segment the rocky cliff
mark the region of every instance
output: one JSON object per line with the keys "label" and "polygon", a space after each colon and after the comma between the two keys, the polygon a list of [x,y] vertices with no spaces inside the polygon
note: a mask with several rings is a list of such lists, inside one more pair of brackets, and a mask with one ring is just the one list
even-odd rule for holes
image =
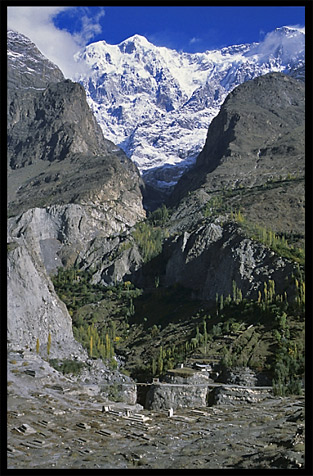
{"label": "rocky cliff", "polygon": [[11,347],[35,347],[37,338],[42,343],[46,343],[50,332],[52,339],[51,355],[71,355],[82,348],[74,340],[72,332],[72,321],[65,306],[56,295],[49,276],[60,266],[73,264],[80,261],[93,244],[128,231],[139,220],[144,218],[141,189],[142,183],[137,169],[119,148],[105,139],[90,110],[82,86],[64,79],[59,69],[48,61],[25,36],[9,31],[8,38],[8,208],[10,217],[8,224],[8,336]]}
{"label": "rocky cliff", "polygon": [[250,187],[288,174],[304,176],[304,123],[305,119],[304,96],[305,87],[302,82],[280,73],[272,73],[244,83],[229,94],[223,104],[219,113],[210,126],[204,147],[198,157],[194,168],[182,178],[175,191],[174,196],[178,199],[189,191],[194,190],[203,185],[210,191],[222,188]]}
{"label": "rocky cliff", "polygon": [[[136,222],[138,216],[143,217],[141,187],[142,183],[136,168],[120,149],[111,142],[105,139],[87,103],[84,89],[79,84],[63,79],[60,71],[40,55],[36,47],[23,36],[10,32],[9,36],[8,77],[8,185],[9,214],[15,214],[33,207],[40,207],[57,203],[79,203],[84,200],[95,206],[101,203],[107,202],[107,208],[112,208],[112,202],[123,202],[122,208],[128,211],[130,216],[129,221]],[[35,70],[29,66],[34,62],[41,64]],[[16,54],[20,60],[16,65]],[[46,74],[39,74],[42,68]],[[26,84],[23,76],[27,78]]]}
{"label": "rocky cliff", "polygon": [[210,126],[205,145],[198,157],[195,166],[181,178],[175,189],[171,198],[171,204],[176,204],[185,196],[179,208],[190,209],[196,201],[203,203],[217,193],[223,190],[229,192],[229,196],[223,198],[235,208],[240,206],[248,218],[280,232],[291,232],[304,235],[304,178],[305,168],[304,131],[305,125],[304,86],[302,82],[280,73],[272,73],[244,83],[231,92],[223,104],[219,113]]}
{"label": "rocky cliff", "polygon": [[178,283],[192,290],[199,299],[214,300],[217,294],[232,295],[233,281],[240,288],[244,296],[251,298],[256,298],[259,290],[263,289],[263,283],[271,279],[275,280],[277,292],[291,292],[285,278],[296,270],[296,265],[276,255],[265,246],[249,238],[242,233],[239,227],[230,223],[222,225],[215,223],[211,223],[207,225],[202,225],[191,233],[186,232],[171,240],[166,245],[172,250],[168,253],[169,258],[166,264],[164,280],[167,285]]}

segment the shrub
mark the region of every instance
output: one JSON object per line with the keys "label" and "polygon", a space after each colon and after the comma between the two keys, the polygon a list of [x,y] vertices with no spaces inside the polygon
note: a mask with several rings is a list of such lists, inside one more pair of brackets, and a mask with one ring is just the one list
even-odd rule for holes
{"label": "shrub", "polygon": [[165,205],[166,204],[162,204],[162,206],[149,214],[148,221],[154,226],[164,226],[166,223],[169,217],[169,211]]}
{"label": "shrub", "polygon": [[50,358],[49,363],[52,367],[61,372],[64,374],[68,374],[69,373],[74,375],[78,375],[81,371],[85,364],[82,362],[74,360],[66,359],[62,361],[58,361],[57,359],[51,359]]}

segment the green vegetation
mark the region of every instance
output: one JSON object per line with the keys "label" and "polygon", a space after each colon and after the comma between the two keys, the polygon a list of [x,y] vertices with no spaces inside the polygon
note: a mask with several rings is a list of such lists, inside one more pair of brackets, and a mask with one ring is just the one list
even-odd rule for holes
{"label": "green vegetation", "polygon": [[101,358],[105,361],[110,361],[111,367],[116,368],[116,362],[113,358],[115,353],[114,352],[115,329],[113,320],[111,323],[112,327],[105,327],[98,331],[94,324],[88,326],[87,324],[81,325],[77,328],[78,327],[73,327],[74,336],[86,349],[91,357],[97,358]]}
{"label": "green vegetation", "polygon": [[161,227],[155,227],[151,225],[146,221],[138,224],[132,234],[139,248],[141,254],[145,263],[149,261],[156,256],[162,251],[163,235]]}
{"label": "green vegetation", "polygon": [[[141,290],[134,287],[129,280],[124,283],[120,283],[115,286],[106,287],[90,283],[91,273],[76,268],[64,269],[60,268],[57,275],[52,278],[56,290],[59,296],[65,303],[72,318],[73,332],[75,339],[82,344],[91,358],[100,358],[107,362],[112,369],[116,368],[115,349],[123,338],[117,332],[117,323],[119,323],[119,331],[125,335],[128,325],[127,320],[134,312],[133,300],[141,294]],[[112,317],[116,317],[115,321]]]}
{"label": "green vegetation", "polygon": [[152,225],[158,227],[164,227],[166,224],[170,216],[170,210],[164,205],[166,204],[162,204],[162,206],[150,213],[148,217],[148,222]]}
{"label": "green vegetation", "polygon": [[179,339],[156,339],[167,333],[165,328],[162,332],[155,324],[151,330],[151,335],[155,344],[160,343],[152,352],[149,368],[152,376],[159,376],[173,369],[178,364],[196,357],[208,362],[220,361],[225,367],[248,366],[260,372],[267,372],[273,377],[274,391],[278,394],[282,395],[301,392],[301,381],[304,370],[304,299],[301,294],[305,283],[300,278],[295,280],[295,297],[289,302],[286,294],[275,294],[275,283],[272,279],[265,283],[256,301],[244,299],[240,290],[233,282],[233,295],[225,298],[218,296],[215,309],[211,309],[211,315],[202,309],[188,320],[186,326],[190,331],[186,334],[184,340],[181,334]]}
{"label": "green vegetation", "polygon": [[[304,369],[304,331],[305,285],[303,272],[298,265],[298,271],[285,282],[290,296],[285,292],[277,294],[275,280],[269,280],[260,287],[255,300],[246,299],[234,280],[230,294],[226,296],[217,294],[215,303],[202,302],[192,299],[191,292],[178,285],[166,288],[161,286],[158,269],[151,282],[151,287],[143,292],[128,281],[107,287],[91,284],[91,273],[76,268],[59,270],[53,281],[58,294],[66,304],[72,317],[74,337],[85,347],[91,358],[101,358],[114,369],[117,364],[116,355],[125,357],[125,372],[140,381],[146,381],[155,376],[161,376],[168,371],[173,371],[178,364],[197,358],[209,362],[219,362],[226,367],[247,366],[269,374],[273,380],[275,392],[280,395],[301,392],[301,381]],[[233,217],[244,223],[243,215],[238,213]],[[150,230],[156,230],[151,224],[145,223]],[[154,216],[153,220],[163,219]]]}
{"label": "green vegetation", "polygon": [[144,261],[146,263],[161,253],[163,241],[167,234],[165,226],[170,216],[170,212],[164,204],[161,207],[150,213],[148,218],[144,221],[137,224],[132,234],[133,237],[138,246]]}
{"label": "green vegetation", "polygon": [[51,335],[50,331],[48,335],[47,348],[47,352],[48,356],[50,355],[51,343]]}
{"label": "green vegetation", "polygon": [[262,192],[279,187],[286,186],[290,183],[297,182],[303,182],[305,178],[293,176],[289,173],[286,177],[275,180],[268,180],[266,183],[252,187],[245,188],[241,185],[236,188],[225,189],[213,192],[211,197],[208,201],[202,208],[202,214],[205,219],[216,217],[220,215],[225,215],[231,220],[239,224],[248,237],[260,242],[282,257],[290,259],[304,266],[305,256],[304,249],[299,246],[295,246],[292,242],[293,240],[297,241],[297,235],[282,233],[276,233],[268,227],[255,223],[245,217],[242,209],[238,206],[238,202],[245,196],[249,197],[250,193]]}
{"label": "green vegetation", "polygon": [[85,365],[84,363],[79,361],[67,359],[60,361],[56,359],[51,359],[50,358],[49,363],[52,367],[61,372],[64,374],[68,374],[69,373],[74,375],[78,375],[84,367]]}
{"label": "green vegetation", "polygon": [[230,209],[225,203],[224,197],[224,193],[219,193],[211,198],[205,205],[202,210],[203,214],[205,218],[216,216],[224,212],[230,211]]}
{"label": "green vegetation", "polygon": [[91,272],[79,269],[76,266],[71,268],[59,268],[57,274],[51,278],[54,286],[60,298],[66,305],[71,316],[73,316],[74,311],[87,304],[101,300],[104,296],[105,292],[105,288],[101,285],[94,285],[90,283],[92,276]]}
{"label": "green vegetation", "polygon": [[247,221],[240,210],[236,212],[231,212],[231,219],[237,222],[249,237],[250,238],[258,241],[266,246],[282,257],[298,262],[299,264],[304,265],[305,259],[305,253],[303,248],[296,248],[288,243],[286,236],[282,233],[278,234],[262,226]]}
{"label": "green vegetation", "polygon": [[275,357],[273,385],[273,390],[276,395],[284,396],[294,394],[302,394],[302,388],[301,381],[304,374],[304,350],[302,345],[300,350],[296,343],[290,343],[289,339],[285,338],[283,343],[279,340],[280,345]]}

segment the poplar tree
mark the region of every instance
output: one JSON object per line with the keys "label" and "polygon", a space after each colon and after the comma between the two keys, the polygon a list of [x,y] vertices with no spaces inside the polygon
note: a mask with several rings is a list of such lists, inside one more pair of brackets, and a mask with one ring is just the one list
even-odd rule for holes
{"label": "poplar tree", "polygon": [[162,345],[160,348],[158,360],[158,372],[159,374],[162,373],[163,369],[163,350]]}
{"label": "poplar tree", "polygon": [[47,348],[47,352],[48,356],[50,355],[51,343],[51,334],[49,331],[48,337]]}
{"label": "poplar tree", "polygon": [[153,357],[152,359],[151,366],[151,370],[153,377],[156,374],[157,368],[156,360]]}
{"label": "poplar tree", "polygon": [[89,347],[89,352],[91,357],[92,357],[93,349],[93,337],[91,334],[90,338]]}
{"label": "poplar tree", "polygon": [[224,304],[223,293],[220,297],[220,310],[223,310]]}

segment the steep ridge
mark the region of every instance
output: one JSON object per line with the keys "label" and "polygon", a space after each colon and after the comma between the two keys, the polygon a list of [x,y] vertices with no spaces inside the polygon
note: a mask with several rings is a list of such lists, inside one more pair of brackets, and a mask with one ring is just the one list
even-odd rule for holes
{"label": "steep ridge", "polygon": [[232,286],[235,281],[245,296],[255,299],[267,280],[275,280],[277,290],[292,296],[294,284],[289,280],[290,276],[297,273],[297,262],[281,256],[280,252],[273,252],[270,241],[263,238],[275,235],[287,239],[291,249],[304,248],[305,219],[304,160],[304,83],[281,73],[271,73],[242,84],[229,94],[209,129],[206,143],[193,168],[182,176],[175,188],[171,200],[171,216],[166,225],[168,238],[164,243],[161,256],[137,272],[135,281],[138,286],[153,285],[156,273],[161,284],[167,286],[182,285],[200,299],[213,301],[217,293],[227,296],[232,293]]}
{"label": "steep ridge", "polygon": [[203,147],[209,124],[216,115],[227,94],[240,84],[255,77],[275,71],[283,72],[298,78],[304,78],[304,30],[290,27],[281,27],[270,33],[259,43],[237,45],[201,53],[191,54],[155,46],[140,35],[135,35],[117,45],[111,45],[103,41],[90,44],[77,55],[77,60],[86,63],[92,71],[78,78],[87,91],[87,99],[106,137],[119,144],[130,158],[136,163],[143,174],[144,179],[149,185],[166,191],[175,184],[183,172],[192,165]]}
{"label": "steep ridge", "polygon": [[[304,183],[305,165],[304,132],[305,125],[304,86],[302,82],[280,73],[271,73],[240,85],[228,96],[221,108],[220,112],[210,125],[205,145],[198,157],[195,166],[182,177],[176,187],[171,198],[171,204],[177,203],[184,197],[188,203],[188,196],[193,190],[198,199],[202,193],[210,194],[225,190],[236,195],[238,202],[249,218],[279,232],[291,232],[304,234]],[[235,199],[233,206],[237,207]]]}
{"label": "steep ridge", "polygon": [[135,166],[118,147],[105,139],[87,104],[85,93],[81,85],[64,79],[59,69],[46,60],[32,43],[22,35],[9,31],[8,78],[8,211],[11,216],[8,221],[8,289],[10,304],[8,311],[8,337],[11,346],[35,348],[37,338],[46,343],[49,331],[60,355],[71,354],[78,346],[73,337],[70,317],[66,308],[56,295],[49,275],[54,274],[58,266],[71,265],[92,246],[97,236],[97,243],[127,231],[139,220],[145,217],[141,192],[142,182]]}
{"label": "steep ridge", "polygon": [[[140,189],[142,183],[136,168],[120,149],[105,139],[87,104],[84,89],[78,84],[60,78],[60,71],[55,78],[55,70],[49,66],[52,73],[43,77],[38,72],[43,66],[33,74],[28,74],[28,82],[34,80],[32,84],[21,88],[20,84],[32,61],[39,62],[37,48],[30,48],[30,42],[20,35],[21,41],[16,41],[16,35],[9,34],[9,53],[20,47],[19,58],[26,57],[16,65],[15,56],[8,55],[8,84],[9,90],[8,113],[8,187],[9,213],[14,214],[31,207],[60,203],[78,202],[83,199],[91,201],[102,194],[101,200],[105,200],[106,190],[115,190],[114,196],[120,195],[127,191],[130,193],[128,211],[136,222],[136,213],[140,213],[142,197]],[[122,207],[127,208],[127,200]],[[131,201],[136,202],[134,209]]]}

